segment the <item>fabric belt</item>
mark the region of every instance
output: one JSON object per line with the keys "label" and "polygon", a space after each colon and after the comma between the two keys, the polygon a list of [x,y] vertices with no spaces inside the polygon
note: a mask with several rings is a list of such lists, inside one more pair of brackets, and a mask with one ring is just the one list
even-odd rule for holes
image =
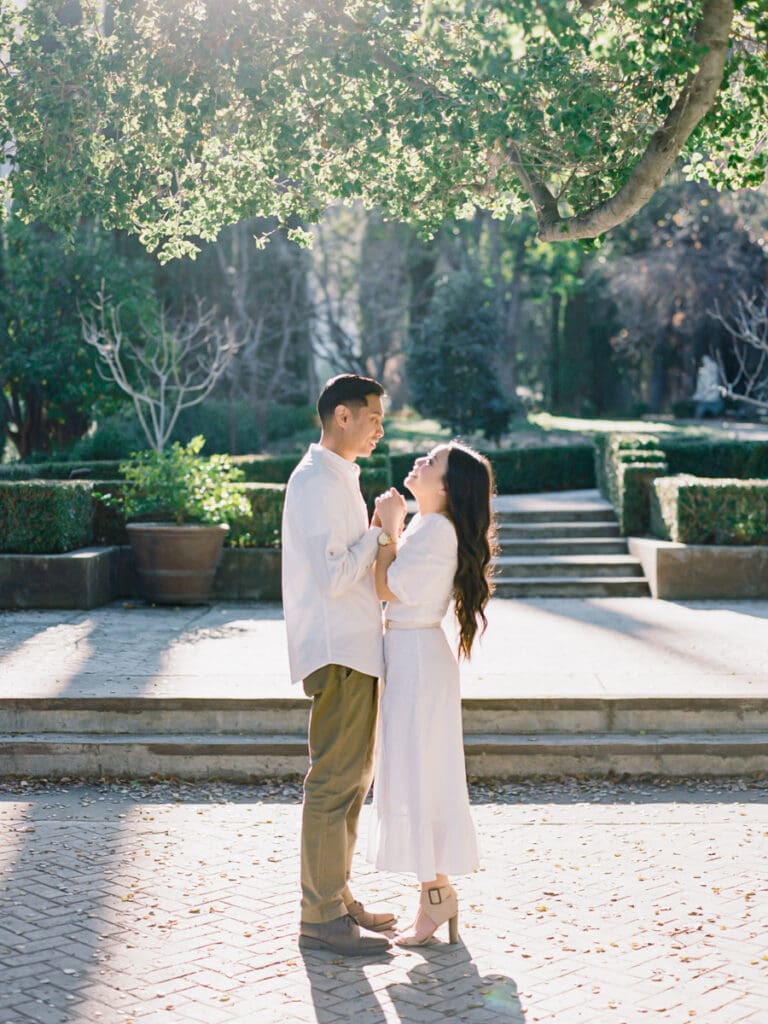
{"label": "fabric belt", "polygon": [[389,620],[385,620],[385,630],[413,630],[441,628],[441,622],[420,622]]}

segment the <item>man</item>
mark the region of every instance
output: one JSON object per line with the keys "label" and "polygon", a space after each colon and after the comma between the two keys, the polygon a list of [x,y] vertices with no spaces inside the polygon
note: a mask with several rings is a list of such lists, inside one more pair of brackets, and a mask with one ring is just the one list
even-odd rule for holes
{"label": "man", "polygon": [[304,784],[301,851],[302,910],[299,944],[304,948],[325,948],[344,955],[367,955],[388,949],[386,937],[360,935],[360,927],[381,932],[394,926],[394,915],[370,913],[353,897],[348,885],[360,811],[371,784],[378,680],[383,673],[381,606],[376,596],[372,571],[378,544],[390,541],[378,526],[369,526],[367,510],[360,491],[357,458],[370,456],[383,434],[382,385],[371,379],[345,373],[328,381],[317,402],[322,431],[319,443],[312,444],[288,482],[283,517],[283,598],[292,682],[302,681],[306,695],[313,698],[309,724],[310,765]]}

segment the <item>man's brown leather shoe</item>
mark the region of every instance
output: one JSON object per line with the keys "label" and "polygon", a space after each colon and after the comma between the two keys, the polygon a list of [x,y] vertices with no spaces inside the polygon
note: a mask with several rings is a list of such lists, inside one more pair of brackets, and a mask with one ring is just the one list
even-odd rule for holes
{"label": "man's brown leather shoe", "polygon": [[383,937],[361,937],[358,925],[348,914],[328,922],[320,923],[301,922],[300,928],[299,945],[302,949],[326,949],[344,956],[365,956],[379,954],[388,950],[390,946],[389,940]]}
{"label": "man's brown leather shoe", "polygon": [[378,932],[394,930],[397,918],[391,913],[375,913],[367,911],[361,902],[354,900],[346,905],[347,912],[356,922],[361,927],[370,931]]}

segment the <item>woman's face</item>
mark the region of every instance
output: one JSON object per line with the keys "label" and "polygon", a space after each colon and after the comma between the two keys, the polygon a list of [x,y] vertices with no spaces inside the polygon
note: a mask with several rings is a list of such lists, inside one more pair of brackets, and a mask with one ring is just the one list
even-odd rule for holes
{"label": "woman's face", "polygon": [[433,448],[426,456],[417,459],[413,468],[404,481],[405,487],[412,493],[415,498],[424,497],[437,497],[445,494],[445,478],[449,453],[449,446],[444,445]]}

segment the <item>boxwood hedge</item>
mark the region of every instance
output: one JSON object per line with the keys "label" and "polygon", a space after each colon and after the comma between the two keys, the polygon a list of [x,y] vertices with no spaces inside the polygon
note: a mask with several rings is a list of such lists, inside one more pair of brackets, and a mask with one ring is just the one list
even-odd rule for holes
{"label": "boxwood hedge", "polygon": [[651,525],[654,534],[662,539],[691,544],[748,545],[768,544],[768,480],[760,479],[752,480],[705,478],[682,474],[655,479],[651,492]]}
{"label": "boxwood hedge", "polygon": [[90,482],[0,481],[0,551],[7,553],[62,553],[88,546],[93,543],[93,486]]}

